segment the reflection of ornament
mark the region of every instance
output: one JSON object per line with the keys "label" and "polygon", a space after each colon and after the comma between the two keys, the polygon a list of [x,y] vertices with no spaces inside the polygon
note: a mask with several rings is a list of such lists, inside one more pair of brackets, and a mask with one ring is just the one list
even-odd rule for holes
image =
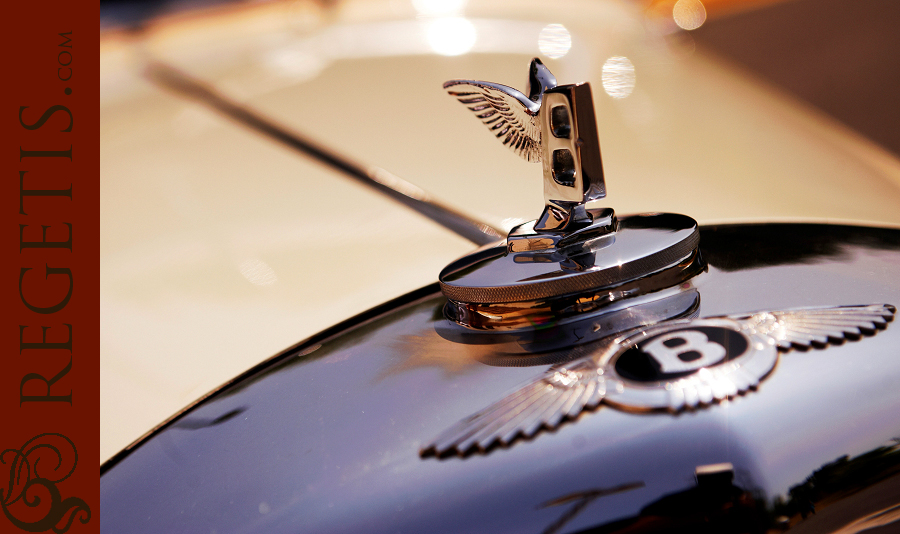
{"label": "reflection of ornament", "polygon": [[434,440],[420,452],[422,456],[466,455],[512,444],[516,439],[533,437],[543,429],[554,429],[566,420],[574,420],[582,411],[595,409],[602,402],[634,411],[662,409],[674,412],[718,402],[743,393],[756,386],[774,367],[778,359],[778,350],[824,348],[829,345],[876,334],[892,320],[896,309],[890,305],[868,305],[788,310],[680,321],[672,321],[634,330],[607,342],[601,342],[588,355],[564,365],[551,367],[539,378],[484,410],[465,419]]}

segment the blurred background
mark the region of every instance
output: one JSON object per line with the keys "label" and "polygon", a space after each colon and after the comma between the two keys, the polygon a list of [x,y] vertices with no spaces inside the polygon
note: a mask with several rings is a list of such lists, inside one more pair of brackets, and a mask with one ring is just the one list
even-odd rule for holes
{"label": "blurred background", "polygon": [[722,16],[713,16],[692,34],[698,45],[734,62],[845,123],[896,154],[900,154],[900,107],[900,37],[900,3],[893,0],[796,0],[777,2],[759,2],[754,6],[741,6],[741,2],[722,1]]}
{"label": "blurred background", "polygon": [[[900,70],[900,2],[894,0],[683,0],[638,0],[634,3],[643,11],[648,20],[656,23],[667,33],[675,32],[677,24],[673,15],[675,4],[680,3],[682,30],[691,31],[689,41],[706,51],[723,57],[825,112],[896,154],[900,154]],[[228,0],[200,0],[170,1],[148,0],[101,0],[101,27],[108,30],[137,26],[155,17],[214,8],[218,5],[240,3]],[[320,0],[318,4],[338,3]]]}

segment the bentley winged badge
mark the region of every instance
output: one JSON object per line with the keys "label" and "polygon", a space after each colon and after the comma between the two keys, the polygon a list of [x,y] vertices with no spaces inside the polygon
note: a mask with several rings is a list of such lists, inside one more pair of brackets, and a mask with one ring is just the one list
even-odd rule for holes
{"label": "bentley winged badge", "polygon": [[665,410],[676,412],[718,402],[753,389],[777,365],[778,353],[794,349],[822,348],[876,334],[892,320],[896,310],[892,305],[868,305],[776,311],[669,322],[633,331],[606,344],[598,343],[594,353],[566,364],[552,367],[541,376],[482,411],[465,419],[436,438],[420,452],[424,456],[466,455],[512,444],[516,439],[533,437],[542,430],[551,430],[568,420],[575,420],[583,411],[596,409],[602,402],[632,410]]}
{"label": "bentley winged badge", "polygon": [[544,209],[539,219],[513,228],[505,241],[481,249],[448,265],[440,275],[441,290],[448,300],[444,310],[449,326],[439,328],[441,335],[453,341],[493,346],[507,355],[504,365],[558,363],[518,390],[449,429],[419,450],[422,457],[483,453],[558,426],[603,403],[636,411],[679,411],[709,405],[753,390],[774,368],[782,351],[823,347],[876,334],[892,320],[896,308],[888,304],[810,308],[700,318],[700,293],[693,280],[706,271],[696,222],[686,215],[658,213],[617,217],[612,208],[588,206],[606,195],[590,84],[561,85],[537,57],[531,61],[527,94],[493,82],[458,80],[447,81],[443,87],[469,109],[507,146],[527,161],[543,163]]}

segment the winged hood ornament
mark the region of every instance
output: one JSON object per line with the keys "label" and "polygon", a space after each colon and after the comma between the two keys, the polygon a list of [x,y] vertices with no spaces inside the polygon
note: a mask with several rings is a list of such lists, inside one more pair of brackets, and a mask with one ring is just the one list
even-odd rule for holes
{"label": "winged hood ornament", "polygon": [[520,438],[532,438],[544,430],[551,430],[604,403],[633,411],[667,410],[674,413],[717,403],[755,388],[775,367],[780,353],[793,349],[821,348],[877,334],[893,320],[896,308],[888,303],[774,311],[667,322],[645,328],[639,328],[597,345],[589,354],[566,364],[551,367],[539,377],[485,409],[459,422],[420,450],[420,456],[465,456],[511,445]]}
{"label": "winged hood ornament", "polygon": [[546,66],[537,58],[533,58],[529,70],[528,95],[508,86],[487,81],[453,80],[444,83],[443,87],[469,109],[507,146],[527,161],[537,163],[541,162],[542,151],[541,146],[542,136],[541,125],[538,118],[544,94],[549,89],[557,87],[557,80]]}
{"label": "winged hood ornament", "polygon": [[606,192],[590,83],[559,85],[554,75],[538,58],[533,58],[529,67],[527,95],[511,87],[493,82],[468,80],[452,80],[444,83],[443,88],[476,115],[503,144],[528,161],[543,164],[545,211],[534,227],[539,231],[554,231],[580,223],[590,222],[591,216],[583,210],[585,203],[606,197]]}
{"label": "winged hood ornament", "polygon": [[440,275],[441,290],[449,300],[445,315],[459,325],[470,330],[489,331],[528,329],[537,324],[584,319],[593,312],[608,312],[612,303],[677,287],[706,268],[698,251],[699,236],[696,221],[686,215],[657,213],[617,217],[613,209],[588,205],[607,196],[590,82],[560,85],[547,67],[536,57],[530,62],[527,93],[490,81],[450,80],[443,87],[478,117],[501,142],[528,161],[542,162],[544,207],[539,219],[514,227],[504,241],[461,258],[447,266]]}

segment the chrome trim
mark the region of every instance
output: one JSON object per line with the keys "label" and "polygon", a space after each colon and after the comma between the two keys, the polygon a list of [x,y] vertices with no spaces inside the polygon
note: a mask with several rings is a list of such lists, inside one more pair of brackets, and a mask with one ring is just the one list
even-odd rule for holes
{"label": "chrome trim", "polygon": [[[470,264],[464,260],[450,265],[440,274],[442,292],[450,299],[468,303],[494,304],[538,300],[610,287],[640,278],[664,268],[679,263],[692,254],[700,241],[696,225],[672,227],[670,241],[664,247],[649,253],[639,247],[645,244],[638,240],[632,245],[629,239],[631,233],[638,233],[640,228],[632,228],[628,225],[636,216],[623,218],[618,231],[608,244],[618,244],[618,249],[615,255],[601,249],[608,243],[600,243],[586,250],[580,249],[574,254],[567,254],[556,249],[546,253],[542,251],[505,254],[492,259],[501,273],[510,264],[537,263],[558,264],[559,270],[548,272],[540,279],[528,278],[515,280],[510,272],[505,284],[478,285],[478,277],[468,271]],[[644,219],[654,216],[639,216]],[[504,274],[496,274],[497,279]]]}

